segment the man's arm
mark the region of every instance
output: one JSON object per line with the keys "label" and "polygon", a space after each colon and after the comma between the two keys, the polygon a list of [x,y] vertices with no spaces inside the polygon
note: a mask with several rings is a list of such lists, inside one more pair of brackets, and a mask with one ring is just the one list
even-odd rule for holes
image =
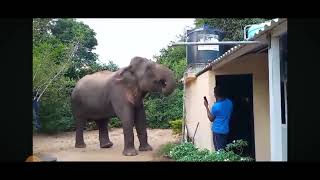
{"label": "man's arm", "polygon": [[213,114],[212,115],[207,105],[206,107],[208,119],[212,122],[214,121],[215,117]]}
{"label": "man's arm", "polygon": [[204,101],[204,105],[207,111],[207,112],[208,119],[212,122],[214,121],[215,117],[213,114],[212,115],[208,107],[208,102],[206,101]]}

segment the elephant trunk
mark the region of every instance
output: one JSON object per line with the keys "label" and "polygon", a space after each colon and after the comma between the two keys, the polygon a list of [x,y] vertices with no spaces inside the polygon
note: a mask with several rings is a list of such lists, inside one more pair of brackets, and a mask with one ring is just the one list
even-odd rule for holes
{"label": "elephant trunk", "polygon": [[174,74],[175,73],[168,68],[162,65],[158,65],[157,70],[158,68],[158,77],[163,85],[162,89],[162,93],[167,96],[168,95],[170,95],[174,90],[176,86],[176,82]]}

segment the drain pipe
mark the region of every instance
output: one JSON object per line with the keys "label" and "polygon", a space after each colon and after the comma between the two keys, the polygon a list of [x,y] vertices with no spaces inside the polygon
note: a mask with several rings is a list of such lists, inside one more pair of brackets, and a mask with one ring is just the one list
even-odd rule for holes
{"label": "drain pipe", "polygon": [[[182,131],[182,138],[181,142],[182,141],[181,143],[184,143],[185,141],[185,132],[186,134],[185,129],[187,128],[186,125],[186,121],[185,123],[186,118],[186,114],[185,101],[185,85],[186,73],[188,72],[184,72],[183,81],[183,113],[182,128],[183,128]],[[188,134],[187,135],[188,137]]]}

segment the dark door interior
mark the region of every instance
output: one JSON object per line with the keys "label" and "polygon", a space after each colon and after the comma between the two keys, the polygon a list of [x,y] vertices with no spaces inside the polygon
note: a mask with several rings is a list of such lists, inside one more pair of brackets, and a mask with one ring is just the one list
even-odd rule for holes
{"label": "dark door interior", "polygon": [[220,86],[226,94],[229,99],[233,102],[234,107],[232,117],[230,121],[230,131],[228,140],[230,144],[234,140],[242,139],[248,142],[248,148],[244,149],[243,154],[250,157],[255,158],[254,128],[253,103],[253,93],[252,74],[247,74],[245,75],[222,75],[216,76],[216,85]]}

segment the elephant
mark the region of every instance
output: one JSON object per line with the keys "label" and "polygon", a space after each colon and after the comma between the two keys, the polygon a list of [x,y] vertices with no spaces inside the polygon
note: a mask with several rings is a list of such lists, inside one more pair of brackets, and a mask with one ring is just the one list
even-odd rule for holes
{"label": "elephant", "polygon": [[106,71],[101,71],[86,75],[77,82],[71,94],[71,105],[72,113],[75,119],[76,131],[75,148],[86,148],[83,136],[84,127],[87,121],[95,121],[99,130],[99,136],[100,148],[110,148],[114,144],[109,140],[108,125],[110,118],[117,117],[121,119],[124,137],[124,148],[122,152],[123,156],[136,156],[138,153],[134,146],[134,139],[133,126],[136,130],[140,144],[139,151],[152,151],[153,149],[148,142],[145,111],[143,101],[144,97],[149,93],[154,92],[161,93],[168,97],[176,88],[176,80],[173,71],[167,67],[142,57],[137,56],[132,58],[129,65],[114,72]]}

